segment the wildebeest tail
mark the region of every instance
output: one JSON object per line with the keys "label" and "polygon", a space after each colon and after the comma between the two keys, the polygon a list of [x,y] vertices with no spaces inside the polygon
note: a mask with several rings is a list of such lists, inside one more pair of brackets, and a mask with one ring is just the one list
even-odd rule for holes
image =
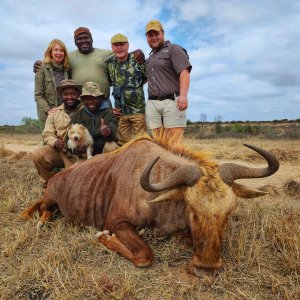
{"label": "wildebeest tail", "polygon": [[40,199],[27,208],[21,213],[21,217],[26,219],[31,218],[36,211],[39,210],[40,207],[43,202],[43,198]]}

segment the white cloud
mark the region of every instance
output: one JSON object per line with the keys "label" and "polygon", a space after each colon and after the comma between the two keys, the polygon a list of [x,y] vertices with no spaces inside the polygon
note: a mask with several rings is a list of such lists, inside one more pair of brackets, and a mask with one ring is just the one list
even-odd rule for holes
{"label": "white cloud", "polygon": [[64,41],[69,51],[74,50],[73,30],[80,26],[87,26],[92,30],[95,47],[110,48],[109,40],[112,35],[118,32],[124,32],[129,38],[131,50],[141,48],[147,56],[150,51],[144,35],[146,23],[151,19],[160,19],[164,25],[166,38],[185,47],[188,51],[193,65],[189,95],[188,118],[199,121],[201,113],[206,113],[210,121],[220,114],[224,120],[253,120],[294,119],[299,118],[300,106],[299,58],[300,46],[298,30],[300,23],[300,4],[296,1],[274,0],[190,0],[180,1],[146,0],[84,1],[77,0],[69,1],[52,0],[51,2],[31,0],[25,2],[20,0],[11,1],[5,0],[0,3],[0,33],[2,38],[0,50],[0,124],[19,124],[23,116],[36,117],[36,111],[33,93],[33,80],[32,65],[35,60],[41,58],[49,42],[55,37]]}

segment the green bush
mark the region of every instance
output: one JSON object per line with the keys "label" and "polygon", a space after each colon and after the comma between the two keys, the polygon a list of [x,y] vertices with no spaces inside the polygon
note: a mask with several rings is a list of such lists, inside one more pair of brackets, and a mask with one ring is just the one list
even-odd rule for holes
{"label": "green bush", "polygon": [[216,122],[215,125],[214,130],[215,128],[215,133],[218,134],[222,133],[222,126],[221,122]]}
{"label": "green bush", "polygon": [[247,124],[245,125],[236,123],[224,126],[222,126],[220,122],[217,122],[215,125],[215,133],[218,134],[224,133],[228,134],[232,134],[235,136],[236,134],[241,135],[258,135],[260,132],[260,127],[256,125],[255,126]]}
{"label": "green bush", "polygon": [[23,117],[21,121],[22,126],[16,129],[17,133],[39,133],[40,131],[40,126],[39,121],[38,119],[34,119],[29,117]]}

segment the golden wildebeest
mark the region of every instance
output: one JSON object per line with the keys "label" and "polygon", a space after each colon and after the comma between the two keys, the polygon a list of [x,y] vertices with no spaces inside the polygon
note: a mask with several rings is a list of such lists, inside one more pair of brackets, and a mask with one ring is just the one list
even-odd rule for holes
{"label": "golden wildebeest", "polygon": [[264,168],[252,168],[230,163],[218,164],[210,160],[200,151],[189,150],[182,146],[169,145],[161,141],[155,141],[146,135],[132,141],[113,153],[97,155],[77,166],[65,170],[52,177],[49,182],[43,198],[24,211],[22,216],[29,217],[38,209],[41,216],[38,226],[43,225],[51,216],[54,207],[58,206],[63,215],[70,221],[86,225],[94,226],[103,231],[95,235],[97,240],[108,248],[125,256],[137,266],[150,266],[153,256],[151,249],[146,245],[136,230],[141,227],[154,227],[162,235],[169,235],[184,229],[190,229],[194,247],[194,253],[189,265],[189,271],[200,277],[203,270],[212,270],[222,266],[221,252],[223,232],[229,216],[236,206],[236,195],[243,198],[252,198],[266,194],[266,192],[239,184],[234,181],[240,178],[256,178],[270,176],[278,170],[279,162],[272,154],[262,149],[249,145],[245,145],[256,151],[266,159],[268,166]]}

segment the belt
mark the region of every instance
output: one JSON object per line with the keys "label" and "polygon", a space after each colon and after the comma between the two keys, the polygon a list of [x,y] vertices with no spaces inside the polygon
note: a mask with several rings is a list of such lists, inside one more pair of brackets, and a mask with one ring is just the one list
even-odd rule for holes
{"label": "belt", "polygon": [[179,93],[173,93],[173,94],[158,96],[149,96],[148,99],[151,100],[158,100],[160,101],[168,99],[175,100],[175,95],[176,97],[179,96]]}

